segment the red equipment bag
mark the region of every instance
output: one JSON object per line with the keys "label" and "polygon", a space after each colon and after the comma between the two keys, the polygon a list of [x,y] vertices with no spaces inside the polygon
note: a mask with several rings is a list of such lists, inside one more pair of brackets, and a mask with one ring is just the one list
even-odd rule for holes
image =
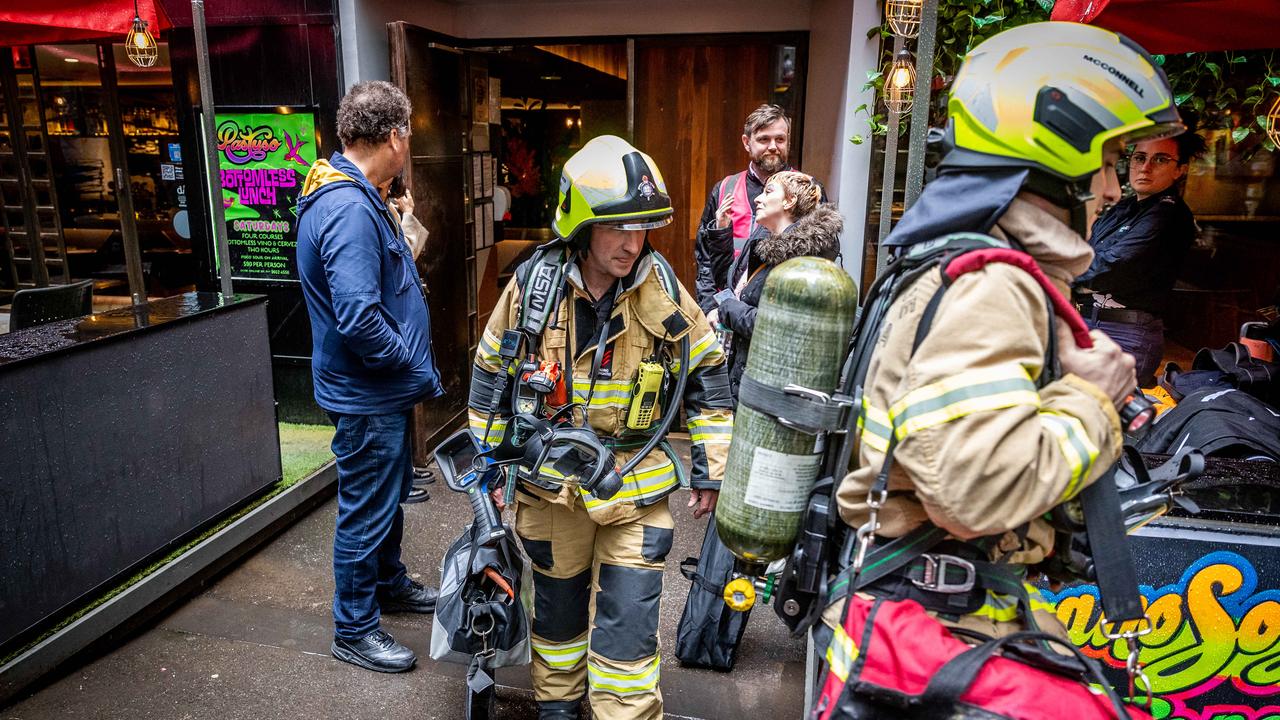
{"label": "red equipment bag", "polygon": [[[814,720],[865,720],[871,718],[911,718],[983,720],[1115,720],[1119,719],[1150,720],[1150,714],[1126,705],[1105,680],[1098,665],[1064,639],[1038,632],[1021,632],[973,646],[959,639],[913,600],[869,600],[855,595],[849,599],[841,627],[836,630],[826,656],[828,671],[813,716]],[[1065,648],[1080,662],[1075,673],[1063,667],[1074,659],[1062,654],[1055,670],[1032,666],[1019,658],[1035,658],[1047,642]]]}

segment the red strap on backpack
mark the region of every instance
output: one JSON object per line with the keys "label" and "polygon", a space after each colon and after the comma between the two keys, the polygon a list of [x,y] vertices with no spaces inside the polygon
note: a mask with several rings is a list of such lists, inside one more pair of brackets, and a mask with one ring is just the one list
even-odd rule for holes
{"label": "red strap on backpack", "polygon": [[994,262],[1012,265],[1031,275],[1045,291],[1053,305],[1057,316],[1065,321],[1071,329],[1074,340],[1079,348],[1088,349],[1094,346],[1083,318],[1075,307],[1047,277],[1032,257],[1024,252],[1003,248],[994,248],[971,251],[963,254],[950,261],[944,269],[944,275],[952,282],[962,275],[979,270]]}

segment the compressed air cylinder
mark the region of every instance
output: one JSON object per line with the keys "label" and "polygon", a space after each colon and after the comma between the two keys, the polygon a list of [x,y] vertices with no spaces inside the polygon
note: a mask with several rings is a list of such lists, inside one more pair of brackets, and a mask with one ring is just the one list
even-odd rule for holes
{"label": "compressed air cylinder", "polygon": [[[719,537],[737,557],[753,565],[762,565],[787,556],[796,540],[810,492],[820,470],[821,458],[816,436],[783,426],[777,419],[740,403],[735,411],[732,441],[716,512]],[[836,389],[855,317],[857,301],[856,286],[847,273],[831,261],[810,256],[790,259],[772,270],[767,279],[752,335],[745,375],[779,390],[793,384],[830,394]]]}

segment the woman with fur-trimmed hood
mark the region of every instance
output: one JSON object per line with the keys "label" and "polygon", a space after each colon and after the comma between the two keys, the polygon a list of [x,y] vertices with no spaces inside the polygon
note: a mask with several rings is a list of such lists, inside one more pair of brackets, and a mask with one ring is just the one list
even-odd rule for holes
{"label": "woman with fur-trimmed hood", "polygon": [[814,178],[801,172],[783,171],[772,176],[756,201],[756,222],[770,233],[742,252],[731,270],[732,294],[726,291],[717,296],[719,322],[732,333],[729,371],[731,390],[736,400],[740,380],[745,369],[757,311],[768,275],[774,267],[794,257],[813,256],[834,260],[839,252],[839,242],[844,220],[832,204],[820,202],[822,189]]}

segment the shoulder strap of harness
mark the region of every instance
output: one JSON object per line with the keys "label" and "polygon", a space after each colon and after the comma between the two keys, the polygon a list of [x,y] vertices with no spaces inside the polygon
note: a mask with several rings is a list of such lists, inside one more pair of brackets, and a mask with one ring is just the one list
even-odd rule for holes
{"label": "shoulder strap of harness", "polygon": [[524,335],[531,351],[536,349],[547,326],[550,315],[558,309],[570,250],[564,244],[539,247],[528,262],[517,272],[517,286],[520,292],[520,301],[518,307],[517,329]]}

